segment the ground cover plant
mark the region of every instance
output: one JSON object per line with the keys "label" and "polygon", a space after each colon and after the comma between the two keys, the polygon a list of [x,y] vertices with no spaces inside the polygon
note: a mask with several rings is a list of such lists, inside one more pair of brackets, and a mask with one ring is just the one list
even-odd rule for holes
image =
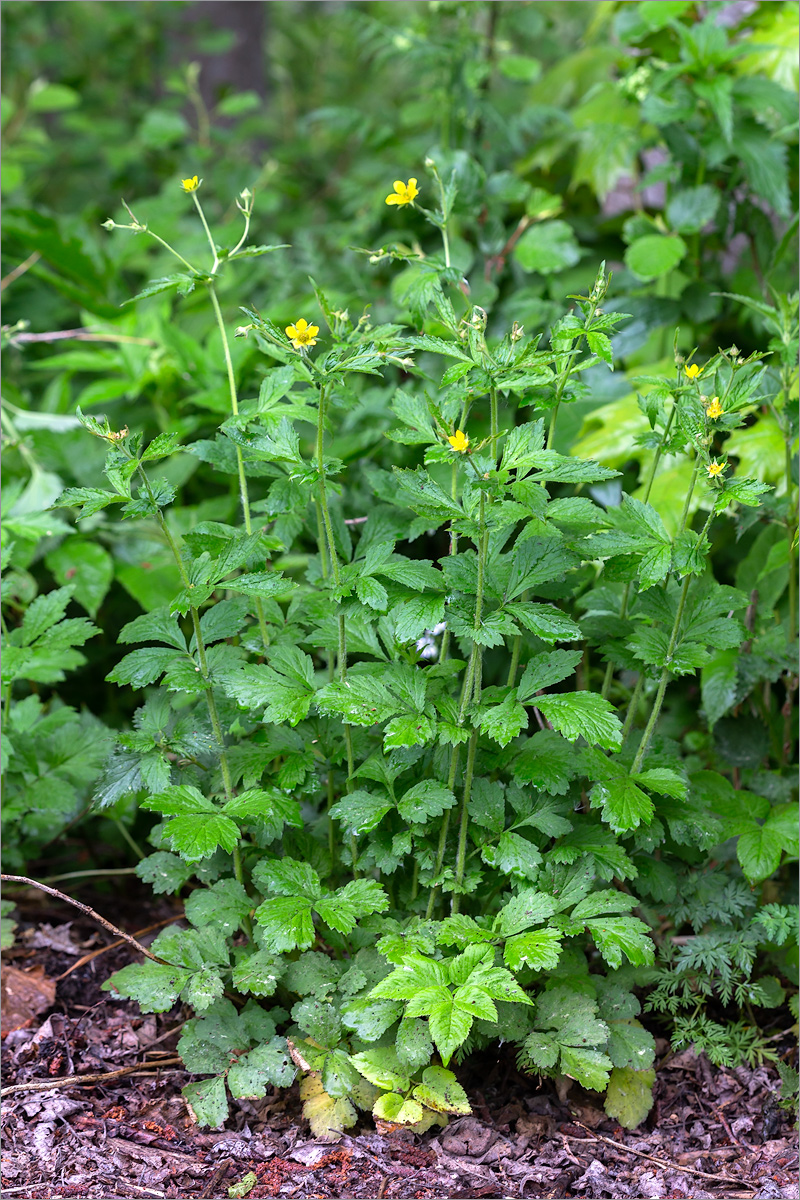
{"label": "ground cover plant", "polygon": [[[669,200],[594,236],[578,213],[568,226],[559,195],[527,180],[539,170],[558,176],[556,145],[540,130],[536,161],[490,162],[480,126],[497,118],[490,102],[471,112],[487,74],[467,72],[440,144],[411,153],[367,195],[354,167],[350,251],[317,245],[310,280],[290,230],[259,215],[260,190],[213,191],[196,157],[156,200],[133,200],[104,221],[102,259],[58,241],[56,216],[40,223],[42,254],[68,253],[82,289],[40,273],[38,280],[102,317],[111,340],[15,364],[3,415],[16,476],[4,525],[4,746],[12,868],[17,870],[92,801],[105,835],[135,853],[137,874],[158,893],[181,892],[189,927],[162,930],[145,961],[116,972],[106,986],[151,1012],[190,1008],[178,1051],[196,1080],[183,1093],[201,1124],[220,1125],[230,1102],[300,1079],[305,1112],[317,1137],[334,1138],[368,1111],[380,1127],[424,1128],[470,1110],[456,1068],[473,1051],[511,1042],[522,1070],[604,1092],[607,1113],[634,1128],[649,1112],[656,1032],[702,1047],[718,1065],[775,1061],[774,1032],[796,1008],[795,803],[797,299],[780,288],[792,238],[784,235],[785,93],[732,77],[741,49],[710,13],[674,4],[664,25],[646,3],[616,14],[627,45],[649,39],[681,65],[615,90],[648,103],[648,135],[672,150],[656,179],[674,188]],[[536,70],[447,5],[435,62],[473,61],[494,44],[507,82],[532,81]],[[762,286],[722,269],[725,239],[750,221]],[[69,679],[87,661],[108,678],[101,712],[83,708]],[[697,114],[693,151],[673,145],[684,105]],[[55,373],[33,412],[22,384],[39,369]],[[761,174],[739,146],[771,131]],[[631,163],[593,182],[595,206]],[[12,238],[32,228],[35,208],[12,221]],[[26,345],[22,326],[5,331],[13,355]],[[733,323],[744,347],[715,339]],[[611,242],[621,260],[612,272],[601,255]],[[758,96],[770,113],[754,132]],[[390,34],[375,22],[374,53]],[[773,206],[765,226],[753,197]],[[723,209],[733,224],[706,228]],[[616,385],[620,345],[628,370]]]}

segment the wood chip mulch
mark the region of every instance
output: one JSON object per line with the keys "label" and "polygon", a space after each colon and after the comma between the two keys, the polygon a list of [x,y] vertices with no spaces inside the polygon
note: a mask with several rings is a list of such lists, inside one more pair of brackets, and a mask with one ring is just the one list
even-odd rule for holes
{"label": "wood chip mulch", "polygon": [[[21,1027],[3,1033],[3,1131],[2,1196],[36,1200],[55,1198],[160,1197],[226,1200],[230,1193],[260,1197],[472,1198],[673,1198],[798,1198],[798,1142],[794,1116],[778,1107],[779,1077],[771,1065],[717,1071],[691,1048],[672,1058],[662,1040],[653,1111],[637,1131],[624,1131],[604,1114],[597,1096],[574,1085],[560,1095],[552,1083],[520,1076],[507,1049],[458,1070],[473,1105],[473,1115],[418,1138],[408,1132],[385,1136],[375,1132],[369,1117],[336,1144],[314,1141],[302,1116],[296,1086],[253,1103],[237,1101],[224,1131],[200,1131],[193,1123],[179,1090],[190,1078],[176,1059],[175,1048],[186,1011],[146,1017],[130,1002],[115,1001],[98,990],[103,979],[130,960],[129,948],[120,946],[64,975],[81,957],[111,940],[72,911],[67,922],[25,928],[5,959],[15,967],[56,981],[55,1002]],[[87,1082],[68,1082],[73,1075],[87,1075]]]}

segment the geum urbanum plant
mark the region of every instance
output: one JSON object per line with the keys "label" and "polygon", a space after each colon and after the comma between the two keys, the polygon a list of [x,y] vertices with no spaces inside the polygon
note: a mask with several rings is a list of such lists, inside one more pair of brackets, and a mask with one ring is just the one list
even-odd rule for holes
{"label": "geum urbanum plant", "polygon": [[[442,234],[442,254],[386,246],[369,257],[413,260],[419,269],[409,304],[421,334],[336,311],[318,288],[319,317],[299,316],[285,331],[251,308],[237,334],[254,337],[266,358],[258,398],[238,401],[231,367],[231,416],[194,451],[238,482],[245,529],[207,520],[178,535],[171,488],[152,476],[152,465],[180,448],[168,432],[148,443],[95,417],[81,417],[90,433],[109,442],[105,489],[70,489],[60,500],[85,517],[120,504],[123,518],[156,523],[174,555],[183,585],[170,604],[129,622],[119,640],[145,644],[124,656],[109,676],[121,686],[150,689],[105,776],[104,801],[133,790],[161,818],[138,873],[161,893],[193,884],[184,904],[188,928],[168,927],[152,943],[154,960],[124,968],[104,985],[158,1013],[181,1001],[194,1010],[178,1046],[188,1070],[204,1077],[183,1090],[199,1122],[218,1126],[227,1115],[227,1097],[257,1097],[301,1074],[304,1111],[316,1136],[334,1138],[365,1109],[380,1123],[421,1129],[470,1108],[451,1066],[476,1049],[511,1041],[523,1069],[605,1091],[607,1112],[634,1127],[650,1109],[654,1051],[634,990],[654,962],[652,925],[708,850],[732,835],[737,794],[723,776],[694,768],[655,727],[672,681],[696,672],[716,649],[740,646],[748,596],[715,582],[708,566],[712,525],[732,504],[757,505],[764,486],[730,472],[719,439],[746,414],[760,366],[722,353],[703,367],[704,387],[718,397],[721,417],[683,366],[643,398],[659,453],[689,453],[706,516],[670,532],[645,497],[604,507],[585,492],[618,473],[552,449],[559,407],[581,395],[585,370],[612,359],[610,336],[624,316],[601,312],[609,277],[603,271],[541,346],[516,325],[503,337],[487,337],[487,314],[467,304],[449,260],[447,225],[453,190],[429,163],[441,202],[429,218]],[[369,460],[346,462],[341,427],[368,408],[363,377],[385,379],[395,422],[386,435],[387,469]],[[765,826],[789,846],[790,805],[766,802]],[[183,286],[208,287],[216,314],[215,274],[192,271]],[[416,204],[410,182],[388,197],[401,209]],[[753,866],[753,880],[773,872],[776,861]]]}

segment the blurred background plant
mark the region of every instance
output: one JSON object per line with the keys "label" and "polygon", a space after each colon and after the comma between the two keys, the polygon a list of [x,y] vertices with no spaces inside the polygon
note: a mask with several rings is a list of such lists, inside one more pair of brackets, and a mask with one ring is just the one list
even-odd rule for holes
{"label": "blurred background plant", "polygon": [[[442,330],[427,308],[425,256],[441,253],[437,236],[419,212],[382,203],[394,178],[420,177],[422,206],[433,205],[435,188],[423,165],[429,155],[459,187],[448,225],[449,253],[464,302],[491,310],[488,338],[518,322],[528,334],[545,333],[567,294],[587,291],[603,258],[614,272],[604,309],[632,314],[613,338],[616,372],[597,366],[576,379],[558,425],[556,445],[624,471],[601,496],[605,504],[645,486],[656,453],[662,463],[650,498],[675,532],[693,466],[661,440],[652,379],[673,369],[673,348],[701,363],[722,348],[770,351],[745,424],[725,444],[743,472],[773,486],[771,500],[732,523],[721,575],[759,596],[765,624],[782,604],[796,632],[795,556],[797,356],[795,285],[797,218],[797,3],[455,3],[240,4],[21,2],[3,9],[3,247],[4,619],[20,643],[3,680],[10,725],[7,804],[13,869],[33,860],[68,866],[73,853],[90,866],[128,861],[149,824],[130,799],[83,823],[105,756],[105,728],[125,727],[133,710],[105,677],[117,658],[116,633],[138,613],[165,603],[179,587],[176,569],[158,528],[146,520],[117,525],[98,512],[76,528],[48,510],[64,486],[91,486],[102,468],[102,447],[87,441],[74,416],[77,405],[150,437],[165,430],[200,440],[156,469],[179,493],[170,519],[181,534],[201,520],[231,520],[237,504],[236,480],[214,469],[213,432],[231,402],[217,326],[205,290],[132,298],[148,280],[169,274],[175,260],[148,236],[108,236],[102,221],[128,222],[118,198],[194,261],[208,250],[194,207],[175,203],[182,176],[205,178],[204,204],[217,238],[233,247],[242,225],[232,197],[247,186],[256,194],[252,240],[291,245],[268,258],[236,263],[220,279],[219,296],[229,329],[240,321],[239,304],[248,303],[282,324],[320,313],[310,277],[321,280],[336,311],[360,313],[368,290],[371,323],[400,319],[433,335]],[[347,462],[404,463],[402,447],[387,443],[389,385],[366,380],[359,408],[345,418],[331,451]],[[704,697],[719,696],[717,734],[694,732],[696,746],[741,747],[730,651],[704,675]],[[231,345],[240,398],[258,396],[265,361],[251,339]],[[785,713],[760,689],[767,743],[786,762]],[[776,680],[792,674],[772,634],[762,656]],[[416,253],[400,270],[378,250]],[[671,701],[676,732],[685,726],[686,702]]]}

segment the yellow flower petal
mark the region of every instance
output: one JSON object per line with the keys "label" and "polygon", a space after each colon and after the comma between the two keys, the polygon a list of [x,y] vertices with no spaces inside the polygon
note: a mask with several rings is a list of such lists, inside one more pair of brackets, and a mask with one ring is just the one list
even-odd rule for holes
{"label": "yellow flower petal", "polygon": [[686,376],[690,379],[695,380],[702,372],[703,368],[694,363],[684,368]]}
{"label": "yellow flower petal", "polygon": [[448,436],[447,440],[454,451],[460,453],[466,453],[470,443],[469,439],[463,431],[457,430],[454,435]]}

